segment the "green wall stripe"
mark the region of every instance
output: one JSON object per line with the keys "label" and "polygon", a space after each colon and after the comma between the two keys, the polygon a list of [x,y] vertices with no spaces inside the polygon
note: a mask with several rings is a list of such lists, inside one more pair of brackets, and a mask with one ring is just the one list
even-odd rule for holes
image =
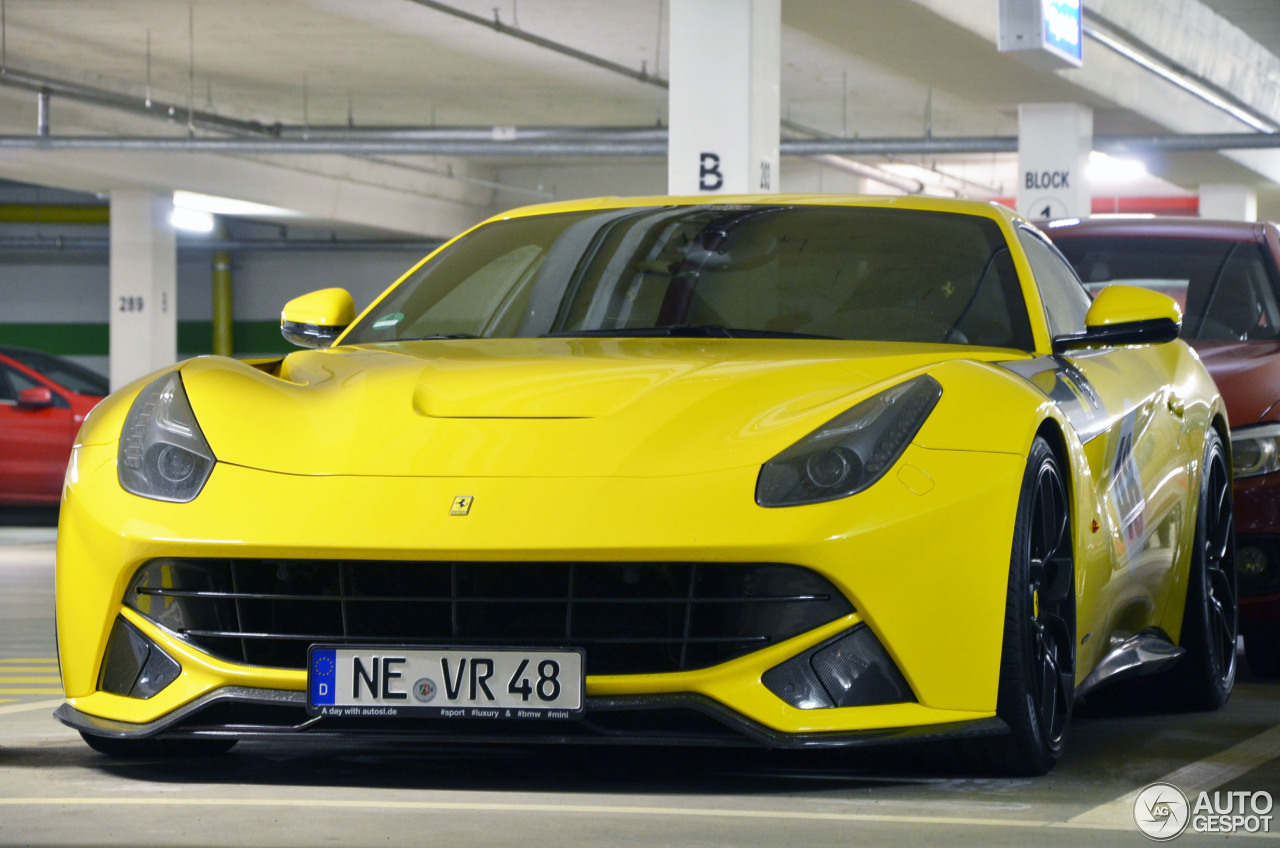
{"label": "green wall stripe", "polygon": [[60,355],[104,356],[108,355],[109,340],[107,324],[25,323],[2,323],[0,327],[0,343],[37,349]]}
{"label": "green wall stripe", "polygon": [[[63,356],[109,356],[109,329],[107,324],[85,323],[0,323],[0,343],[33,348]],[[237,321],[233,323],[234,347],[237,352],[256,354],[286,353],[297,349],[281,337],[278,321]],[[212,321],[179,321],[177,331],[178,353],[183,358],[212,352]]]}

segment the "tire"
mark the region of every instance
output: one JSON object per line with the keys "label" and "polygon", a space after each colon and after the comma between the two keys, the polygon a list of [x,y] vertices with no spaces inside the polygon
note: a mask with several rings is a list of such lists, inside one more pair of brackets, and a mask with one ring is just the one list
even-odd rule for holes
{"label": "tire", "polygon": [[99,753],[118,759],[161,758],[202,758],[219,756],[230,750],[239,740],[222,738],[206,739],[120,739],[99,736],[81,732],[81,736],[88,746]]}
{"label": "tire", "polygon": [[1240,627],[1244,637],[1245,656],[1250,670],[1257,677],[1271,680],[1280,679],[1280,625],[1273,623],[1256,623]]}
{"label": "tire", "polygon": [[1209,711],[1221,708],[1229,699],[1237,671],[1236,644],[1238,625],[1235,541],[1232,508],[1232,478],[1225,448],[1218,433],[1211,427],[1206,438],[1192,554],[1188,574],[1188,585],[1180,644],[1187,652],[1164,676],[1171,705],[1182,710]]}
{"label": "tire", "polygon": [[996,714],[1009,726],[1010,734],[989,741],[987,751],[989,769],[1005,775],[1041,775],[1053,768],[1062,753],[1073,707],[1076,623],[1073,537],[1068,495],[1058,459],[1046,440],[1037,436],[1029,455],[1020,494],[1011,552]]}

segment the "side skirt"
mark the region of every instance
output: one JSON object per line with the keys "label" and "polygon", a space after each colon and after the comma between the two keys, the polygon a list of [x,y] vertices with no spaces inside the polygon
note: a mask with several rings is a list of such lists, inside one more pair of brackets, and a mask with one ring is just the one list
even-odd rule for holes
{"label": "side skirt", "polygon": [[1184,648],[1176,646],[1166,634],[1157,628],[1151,628],[1129,637],[1117,645],[1097,664],[1093,670],[1077,688],[1075,694],[1077,699],[1105,684],[1132,677],[1154,674],[1163,671],[1178,661],[1186,653]]}

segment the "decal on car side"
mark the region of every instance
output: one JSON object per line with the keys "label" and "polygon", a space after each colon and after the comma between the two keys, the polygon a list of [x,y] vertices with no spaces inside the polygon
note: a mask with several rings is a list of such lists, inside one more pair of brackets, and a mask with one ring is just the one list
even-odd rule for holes
{"label": "decal on car side", "polygon": [[1128,558],[1131,563],[1136,552],[1135,548],[1144,539],[1146,519],[1146,500],[1137,463],[1134,454],[1135,431],[1139,409],[1135,408],[1126,413],[1120,425],[1111,471],[1110,490],[1111,499],[1115,506],[1123,541]]}
{"label": "decal on car side", "polygon": [[1056,404],[1069,421],[1083,444],[1106,432],[1110,425],[1111,419],[1097,391],[1081,371],[1069,361],[1059,356],[1044,356],[1029,360],[998,363],[1002,367],[1024,378]]}

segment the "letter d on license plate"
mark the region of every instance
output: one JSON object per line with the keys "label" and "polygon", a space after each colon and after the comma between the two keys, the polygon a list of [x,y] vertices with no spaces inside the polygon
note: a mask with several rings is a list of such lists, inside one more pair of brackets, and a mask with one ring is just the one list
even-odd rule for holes
{"label": "letter d on license plate", "polygon": [[310,648],[308,663],[308,712],[313,715],[371,717],[512,718],[518,719],[575,718],[584,710],[584,654],[578,650],[503,649],[481,648],[364,647],[315,645]]}

